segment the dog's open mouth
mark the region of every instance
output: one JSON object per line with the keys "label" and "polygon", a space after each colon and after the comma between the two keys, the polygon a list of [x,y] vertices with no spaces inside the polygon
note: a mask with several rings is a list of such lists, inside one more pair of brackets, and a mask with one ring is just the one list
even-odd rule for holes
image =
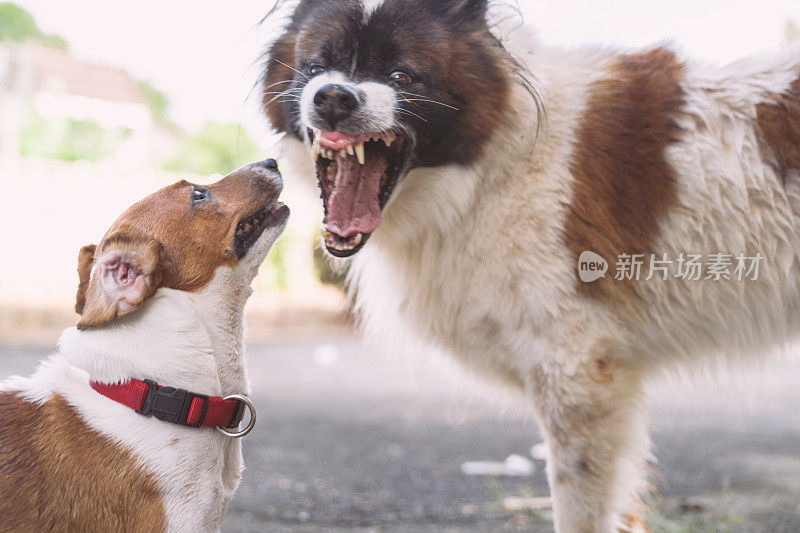
{"label": "dog's open mouth", "polygon": [[234,249],[240,259],[245,256],[263,233],[269,228],[281,223],[289,215],[289,208],[280,202],[275,202],[269,206],[263,208],[248,216],[240,221],[237,226],[234,238]]}
{"label": "dog's open mouth", "polygon": [[337,132],[308,130],[313,143],[312,149],[325,211],[325,230],[323,234],[328,252],[337,257],[348,257],[357,253],[380,223],[382,212],[397,182],[408,152],[405,139],[391,131],[354,135]]}

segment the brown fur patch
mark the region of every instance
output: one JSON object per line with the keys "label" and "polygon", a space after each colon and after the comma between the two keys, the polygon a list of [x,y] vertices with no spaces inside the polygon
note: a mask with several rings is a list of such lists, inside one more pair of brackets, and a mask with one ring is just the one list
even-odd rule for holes
{"label": "brown fur patch", "polygon": [[[659,231],[659,222],[675,202],[674,172],[665,158],[665,149],[676,140],[679,130],[674,120],[683,105],[682,79],[684,75],[684,66],[672,52],[662,47],[641,53],[620,56],[607,77],[593,85],[585,114],[579,131],[571,167],[575,179],[573,200],[570,206],[565,229],[565,239],[575,259],[576,275],[578,258],[583,251],[590,250],[602,255],[609,263],[609,272],[604,279],[591,283],[578,282],[578,291],[591,296],[607,298],[627,297],[614,292],[614,284],[625,286],[613,280],[618,254],[651,254],[653,242]],[[636,291],[632,284],[627,284],[628,289]]]}
{"label": "brown fur patch", "polygon": [[79,284],[76,297],[75,311],[79,314],[82,314],[86,299],[86,292],[89,285],[94,256],[96,245],[85,245],[79,252],[77,269],[79,277]]}
{"label": "brown fur patch", "polygon": [[769,95],[768,102],[756,105],[758,134],[764,156],[767,163],[771,165],[784,184],[789,172],[800,172],[800,77],[792,83],[786,93]]}
{"label": "brown fur patch", "polygon": [[26,401],[11,393],[0,393],[0,527],[0,531],[127,531],[158,532],[166,530],[167,520],[163,500],[152,475],[145,471],[131,453],[86,425],[75,409],[58,395],[41,405]]}
{"label": "brown fur patch", "polygon": [[268,57],[262,90],[262,106],[272,126],[278,131],[288,131],[290,127],[289,121],[282,104],[282,98],[277,94],[269,94],[285,91],[291,87],[296,73],[290,66],[295,64],[295,44],[297,33],[293,30],[289,30],[273,43],[268,52]]}

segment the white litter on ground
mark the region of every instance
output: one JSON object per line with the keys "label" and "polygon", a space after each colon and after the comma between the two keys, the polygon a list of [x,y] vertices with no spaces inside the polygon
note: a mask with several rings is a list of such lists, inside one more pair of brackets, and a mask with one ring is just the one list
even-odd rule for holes
{"label": "white litter on ground", "polygon": [[532,446],[530,451],[530,455],[535,459],[545,461],[547,460],[547,445],[543,442]]}
{"label": "white litter on ground", "polygon": [[503,506],[506,511],[515,512],[523,511],[546,510],[552,509],[552,499],[549,497],[533,497],[529,498],[515,497],[506,497],[503,501]]}
{"label": "white litter on ground", "polygon": [[520,455],[512,454],[503,462],[480,461],[470,462],[466,462],[461,465],[462,473],[469,476],[510,476],[519,477],[532,475],[535,471],[535,465],[528,459]]}

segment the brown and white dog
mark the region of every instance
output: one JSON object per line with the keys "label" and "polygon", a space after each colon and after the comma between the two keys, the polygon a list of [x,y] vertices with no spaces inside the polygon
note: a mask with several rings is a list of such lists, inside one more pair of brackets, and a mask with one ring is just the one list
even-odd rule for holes
{"label": "brown and white dog", "polygon": [[[479,374],[509,384],[533,404],[549,448],[548,471],[558,531],[611,531],[624,527],[642,490],[649,443],[642,382],[660,370],[721,355],[728,360],[766,350],[796,336],[800,322],[800,52],[748,59],[720,68],[686,60],[664,47],[631,53],[598,48],[561,50],[541,46],[518,20],[483,0],[303,0],[295,3],[285,30],[268,48],[263,84],[265,111],[275,129],[285,133],[284,171],[318,181],[325,214],[325,245],[334,256],[354,256],[349,274],[366,330],[402,345],[417,337],[456,356]],[[625,255],[672,261],[662,275],[625,275]],[[732,272],[739,256],[748,259],[748,280],[720,274],[719,262],[729,260]],[[590,252],[587,268],[610,268],[604,279],[580,281],[579,257]],[[704,254],[709,260],[697,276],[681,277],[690,257]],[[759,275],[750,268],[761,254]]]}
{"label": "brown and white dog", "polygon": [[268,251],[285,226],[289,210],[277,201],[283,184],[273,159],[241,168],[213,185],[202,187],[182,181],[161,190],[131,207],[116,221],[97,246],[85,246],[79,254],[79,286],[76,309],[81,315],[79,326],[64,331],[57,352],[44,362],[31,378],[12,377],[0,384],[0,531],[218,531],[228,503],[240,481],[243,465],[240,442],[209,427],[193,428],[149,418],[95,391],[134,378],[216,397],[249,393],[242,342],[244,305],[251,292],[250,285]]}

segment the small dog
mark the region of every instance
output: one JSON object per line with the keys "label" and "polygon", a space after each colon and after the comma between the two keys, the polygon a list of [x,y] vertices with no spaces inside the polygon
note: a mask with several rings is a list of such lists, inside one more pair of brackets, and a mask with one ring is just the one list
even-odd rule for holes
{"label": "small dog", "polygon": [[244,307],[260,265],[287,222],[289,210],[277,201],[283,184],[274,159],[241,168],[207,188],[182,181],[161,190],[131,207],[116,221],[98,245],[85,246],[79,254],[78,326],[64,331],[57,351],[29,378],[12,377],[0,384],[0,531],[217,531],[228,503],[240,481],[243,465],[239,438],[253,427],[255,412],[246,430],[237,430],[245,405],[252,409],[242,347]]}
{"label": "small dog", "polygon": [[611,531],[630,526],[643,484],[649,445],[642,382],[660,369],[697,361],[707,354],[722,353],[729,359],[770,348],[797,335],[800,319],[800,54],[755,58],[718,68],[684,60],[666,47],[630,53],[594,48],[563,51],[541,46],[518,20],[483,0],[303,0],[296,3],[284,31],[268,48],[263,79],[264,111],[275,128],[286,135],[284,164],[294,176],[315,177],[322,194],[326,247],[333,256],[353,258],[349,275],[366,330],[403,345],[418,337],[453,354],[478,373],[515,388],[534,406],[549,449],[548,471],[558,531]]}

